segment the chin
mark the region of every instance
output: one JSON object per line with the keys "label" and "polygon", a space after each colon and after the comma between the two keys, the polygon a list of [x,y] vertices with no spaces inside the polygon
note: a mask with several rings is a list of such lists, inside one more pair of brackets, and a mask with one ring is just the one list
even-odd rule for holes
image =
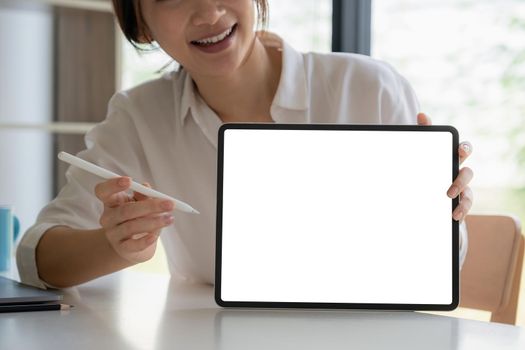
{"label": "chin", "polygon": [[192,72],[202,76],[206,76],[215,78],[226,77],[233,75],[242,65],[243,60],[240,58],[233,58],[229,57],[229,58],[207,60],[207,61],[197,65],[194,65]]}
{"label": "chin", "polygon": [[248,40],[244,40],[245,36],[240,33],[231,47],[223,52],[209,55],[208,54],[196,53],[193,49],[193,58],[192,63],[193,68],[192,72],[202,76],[207,76],[216,78],[221,77],[226,77],[230,76],[239,70],[247,60],[251,52],[252,43]]}

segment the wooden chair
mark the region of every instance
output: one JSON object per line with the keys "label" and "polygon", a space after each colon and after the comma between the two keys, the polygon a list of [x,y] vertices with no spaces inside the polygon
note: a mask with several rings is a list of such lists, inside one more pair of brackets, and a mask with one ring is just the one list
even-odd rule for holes
{"label": "wooden chair", "polygon": [[483,310],[492,312],[491,321],[515,325],[524,253],[524,238],[521,232],[521,227],[518,219],[508,216],[470,215],[465,218],[468,231],[468,250],[466,259],[461,272],[460,297],[460,307]]}

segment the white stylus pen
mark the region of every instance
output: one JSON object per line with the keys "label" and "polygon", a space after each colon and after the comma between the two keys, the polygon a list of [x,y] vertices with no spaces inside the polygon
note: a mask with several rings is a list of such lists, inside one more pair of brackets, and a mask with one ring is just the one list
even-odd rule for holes
{"label": "white stylus pen", "polygon": [[[121,176],[108,170],[65,152],[61,152],[57,155],[59,159],[72,165],[80,168],[88,172],[106,179],[116,178]],[[173,201],[175,204],[175,209],[185,212],[195,214],[200,214],[199,212],[186,203],[167,195],[132,181],[130,188],[132,190],[150,197],[159,198]]]}

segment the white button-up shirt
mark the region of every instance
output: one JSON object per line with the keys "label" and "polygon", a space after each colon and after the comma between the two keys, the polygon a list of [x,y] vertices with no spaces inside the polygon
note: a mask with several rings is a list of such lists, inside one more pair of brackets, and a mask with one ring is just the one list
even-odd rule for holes
{"label": "white button-up shirt", "polygon": [[[190,215],[175,211],[173,224],[162,231],[161,238],[167,256],[170,272],[174,275],[197,281],[214,283],[217,148],[218,129],[223,122],[202,99],[187,71],[181,70],[126,91],[117,93],[110,101],[107,118],[88,133],[85,138],[87,149],[79,153],[80,157],[120,174],[129,176],[138,182],[149,182],[153,188],[186,202],[200,211],[201,215]],[[415,95],[408,82],[389,65],[362,55],[333,53],[299,53],[283,42],[282,51],[282,71],[278,88],[271,107],[271,118],[278,123],[415,124],[419,106]],[[102,179],[71,166],[66,173],[68,182],[56,198],[41,211],[35,224],[24,235],[17,251],[17,263],[21,279],[25,283],[45,288],[45,284],[39,277],[35,260],[36,246],[45,231],[58,224],[78,229],[100,229],[99,220],[104,207],[94,194],[94,188]],[[462,240],[462,258],[466,251],[465,236]]]}

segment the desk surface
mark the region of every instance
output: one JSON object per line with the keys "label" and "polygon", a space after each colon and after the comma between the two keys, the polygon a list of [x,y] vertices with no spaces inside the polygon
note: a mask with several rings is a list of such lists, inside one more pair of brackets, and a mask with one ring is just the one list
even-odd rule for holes
{"label": "desk surface", "polygon": [[65,291],[64,301],[76,305],[72,311],[53,311],[0,314],[0,332],[1,348],[10,349],[193,349],[205,350],[312,349],[467,349],[525,349],[525,328],[411,312],[322,311],[294,310],[229,310],[217,308],[213,300],[213,287],[187,284],[171,280],[166,276],[141,274],[134,272],[121,272]]}

